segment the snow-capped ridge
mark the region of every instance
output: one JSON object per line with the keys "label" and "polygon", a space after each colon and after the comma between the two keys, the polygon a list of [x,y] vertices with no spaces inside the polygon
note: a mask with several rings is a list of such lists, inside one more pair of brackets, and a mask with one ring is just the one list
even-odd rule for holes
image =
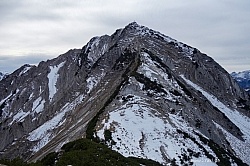
{"label": "snow-capped ridge", "polygon": [[231,75],[238,83],[243,89],[250,94],[250,70],[245,70],[247,71],[237,72],[239,73],[233,72],[232,71]]}
{"label": "snow-capped ridge", "polygon": [[238,72],[232,72],[231,75],[232,76],[235,78],[241,78],[250,79],[250,70],[245,70],[247,71],[243,71],[236,73]]}

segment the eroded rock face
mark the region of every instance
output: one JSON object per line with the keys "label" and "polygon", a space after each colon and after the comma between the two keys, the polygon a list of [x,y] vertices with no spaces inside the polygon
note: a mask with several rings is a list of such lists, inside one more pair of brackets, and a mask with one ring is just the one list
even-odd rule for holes
{"label": "eroded rock face", "polygon": [[[182,158],[178,158],[188,151],[194,151],[198,153],[191,159],[208,158],[210,153],[215,159],[219,156],[204,140],[211,140],[219,146],[238,157],[245,162],[250,163],[245,154],[249,154],[250,132],[248,127],[250,123],[249,116],[249,96],[231,77],[228,73],[211,58],[196,49],[150,29],[132,22],[124,28],[118,30],[111,36],[94,37],[81,49],[74,49],[54,59],[42,62],[37,66],[24,65],[0,83],[0,144],[1,158],[12,158],[20,156],[26,160],[35,161],[48,153],[59,149],[65,143],[86,136],[86,130],[90,122],[96,114],[98,119],[94,125],[94,133],[90,137],[106,142],[111,148],[126,156],[138,156],[155,160],[165,164],[174,158],[181,162]],[[107,131],[112,134],[112,138],[107,141]],[[112,146],[112,140],[117,143]],[[229,157],[232,163],[234,158]]]}
{"label": "eroded rock face", "polygon": [[0,72],[0,81],[5,78],[9,75],[7,72]]}

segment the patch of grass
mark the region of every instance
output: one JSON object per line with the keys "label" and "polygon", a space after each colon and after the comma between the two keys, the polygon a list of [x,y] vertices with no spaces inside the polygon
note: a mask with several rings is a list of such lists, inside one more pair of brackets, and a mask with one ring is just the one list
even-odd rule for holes
{"label": "patch of grass", "polygon": [[41,161],[42,164],[48,166],[49,165],[50,166],[54,165],[56,160],[58,160],[58,153],[54,152],[53,152],[51,153],[50,153],[44,157]]}
{"label": "patch of grass", "polygon": [[110,130],[105,130],[104,132],[104,136],[106,144],[108,142],[112,143],[111,144],[111,146],[116,144],[116,143],[112,138],[112,134]]}
{"label": "patch of grass", "polygon": [[72,142],[66,143],[68,144],[63,145],[61,154],[59,157],[59,153],[54,153],[56,152],[51,153],[44,157],[41,161],[37,161],[36,163],[28,163],[23,161],[22,159],[18,158],[11,160],[0,160],[0,163],[10,166],[64,166],[68,165],[79,166],[83,165],[100,166],[107,165],[107,166],[111,165],[128,166],[138,166],[142,165],[151,166],[161,166],[161,164],[157,162],[152,160],[132,157],[127,158],[123,156],[117,152],[110,149],[105,145],[96,143],[87,139],[79,139]]}
{"label": "patch of grass", "polygon": [[113,140],[112,139],[112,132],[111,134],[110,130],[106,130],[104,131],[104,135],[105,141]]}
{"label": "patch of grass", "polygon": [[87,139],[80,139],[70,143],[70,147],[66,145],[61,148],[64,149],[67,147],[67,152],[65,149],[65,152],[59,160],[56,165],[60,166],[67,165],[120,165],[138,165],[138,166],[143,163],[146,165],[152,164],[150,162],[160,165],[160,164],[154,161],[148,161],[143,159],[131,158],[127,158],[123,156],[117,152],[113,151],[110,149],[105,145],[99,144],[91,141]]}

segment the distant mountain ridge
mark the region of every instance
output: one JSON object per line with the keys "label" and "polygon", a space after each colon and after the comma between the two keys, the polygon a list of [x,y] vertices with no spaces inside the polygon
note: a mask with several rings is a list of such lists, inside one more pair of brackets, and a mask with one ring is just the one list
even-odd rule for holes
{"label": "distant mountain ridge", "polygon": [[55,151],[59,152],[64,144],[80,138],[84,138],[107,145],[111,149],[116,151],[126,157],[130,156],[154,160],[164,165],[168,165],[172,162],[182,165],[204,165],[204,160],[209,161],[209,165],[250,165],[250,97],[230,75],[230,74],[211,58],[197,49],[146,27],[133,22],[109,35],[94,37],[80,49],[73,49],[53,59],[41,62],[36,66],[25,65],[16,70],[0,83],[0,158],[12,159],[19,156],[25,160],[31,162],[39,160],[51,152]]}
{"label": "distant mountain ridge", "polygon": [[250,70],[245,70],[247,71],[237,72],[239,73],[233,72],[232,71],[231,76],[238,82],[240,86],[246,90],[246,93],[247,91],[250,95]]}

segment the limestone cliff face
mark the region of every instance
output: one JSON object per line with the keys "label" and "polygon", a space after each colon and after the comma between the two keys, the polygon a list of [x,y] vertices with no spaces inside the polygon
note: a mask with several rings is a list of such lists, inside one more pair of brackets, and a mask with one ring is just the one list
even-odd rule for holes
{"label": "limestone cliff face", "polygon": [[[170,160],[177,157],[189,149],[200,152],[200,157],[209,157],[204,153],[209,153],[217,159],[216,153],[202,141],[202,138],[210,140],[249,164],[250,162],[243,154],[249,154],[250,132],[248,127],[250,123],[249,116],[249,95],[233,80],[229,74],[210,57],[202,53],[197,49],[189,46],[148,28],[132,22],[124,28],[118,30],[110,36],[93,37],[82,49],[75,49],[45,62],[40,62],[38,66],[25,65],[18,69],[0,82],[0,158],[12,158],[20,156],[26,160],[33,161],[40,159],[48,153],[59,149],[65,143],[85,136],[89,122],[95,122],[92,138],[105,141],[105,133],[108,129],[112,133],[112,137],[116,144],[112,146],[106,141],[113,149],[126,156],[134,155],[159,161],[166,164]],[[189,134],[188,141],[193,142],[188,145],[182,135]],[[176,154],[171,148],[174,142],[181,145],[175,148]],[[141,125],[145,122],[152,125]],[[135,145],[128,142],[132,139]],[[237,150],[235,142],[239,145]],[[231,156],[231,162],[235,161]],[[97,120],[93,121],[94,116]]]}

